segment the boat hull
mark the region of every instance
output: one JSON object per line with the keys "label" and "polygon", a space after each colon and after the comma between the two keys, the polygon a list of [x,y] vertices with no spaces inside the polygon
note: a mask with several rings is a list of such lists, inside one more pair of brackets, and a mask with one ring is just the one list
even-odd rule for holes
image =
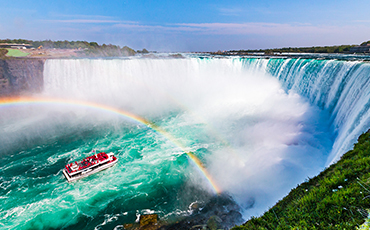
{"label": "boat hull", "polygon": [[107,163],[94,169],[89,169],[85,171],[82,171],[81,174],[80,174],[76,176],[70,176],[66,170],[67,169],[63,169],[63,173],[68,182],[70,182],[75,181],[88,176],[96,173],[106,169],[110,167],[111,167],[117,163],[118,159],[116,158],[114,161],[110,162]]}

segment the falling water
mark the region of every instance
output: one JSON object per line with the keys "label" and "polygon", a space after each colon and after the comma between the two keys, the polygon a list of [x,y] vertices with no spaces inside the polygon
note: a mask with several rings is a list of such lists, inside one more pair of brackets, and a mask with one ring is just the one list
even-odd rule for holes
{"label": "falling water", "polygon": [[[351,148],[357,137],[369,127],[369,86],[370,66],[365,62],[309,59],[199,58],[179,59],[77,59],[47,60],[44,69],[44,91],[38,97],[92,102],[135,114],[153,122],[201,159],[206,169],[222,192],[230,195],[241,207],[244,218],[260,214],[288,193],[290,189],[307,178],[315,175],[327,165],[338,160],[343,153]],[[214,194],[202,175],[181,149],[162,135],[141,124],[98,108],[65,104],[28,103],[0,108],[0,126],[3,130],[0,142],[1,171],[0,196],[0,226],[7,228],[28,229],[61,228],[112,229],[135,221],[140,214],[157,213],[163,219],[167,221],[192,214],[191,203],[206,204]],[[67,183],[61,172],[65,164],[86,157],[92,150],[115,152],[120,161],[114,167],[74,183]]]}

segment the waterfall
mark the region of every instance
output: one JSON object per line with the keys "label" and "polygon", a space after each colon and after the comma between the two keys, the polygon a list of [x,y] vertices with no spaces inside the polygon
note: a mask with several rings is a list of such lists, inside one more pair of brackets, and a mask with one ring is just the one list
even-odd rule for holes
{"label": "waterfall", "polygon": [[311,104],[317,105],[324,110],[328,110],[331,115],[332,128],[336,135],[336,138],[330,156],[328,157],[327,164],[335,162],[347,151],[351,149],[359,136],[370,128],[370,64],[365,62],[356,61],[323,60],[311,59],[244,59],[245,68],[255,68],[257,66],[264,71],[279,79],[286,91],[294,91],[308,99]]}
{"label": "waterfall", "polygon": [[[214,196],[207,180],[228,196],[226,206],[203,209],[206,215],[220,211],[222,218],[232,219],[223,214],[227,207],[233,207],[236,214],[242,213],[245,219],[260,215],[305,179],[316,175],[350,149],[360,134],[368,130],[370,125],[370,64],[366,62],[328,59],[271,58],[205,58],[193,57],[178,59],[49,59],[44,63],[44,90],[24,99],[23,103],[11,103],[0,110],[0,129],[4,131],[0,137],[1,176],[0,205],[0,222],[5,228],[16,229],[46,228],[105,229],[121,228],[122,223],[132,223],[140,214],[157,213],[164,221],[191,215],[194,205],[204,206]],[[67,183],[63,177],[62,170],[66,164],[85,157],[93,150],[114,152],[119,160],[114,167],[75,183]],[[133,114],[151,122],[161,129],[159,133],[144,125],[136,123],[122,114]],[[183,150],[192,152],[204,165],[203,171],[189,160]],[[237,222],[224,223],[230,228]]]}
{"label": "waterfall", "polygon": [[[360,134],[368,130],[370,126],[370,63],[358,61],[324,60],[314,59],[288,59],[278,58],[262,59],[249,58],[221,59],[215,60],[194,58],[192,59],[168,60],[162,59],[156,60],[150,59],[140,60],[136,59],[128,60],[47,60],[44,72],[46,76],[54,76],[45,78],[45,93],[64,94],[66,89],[73,95],[96,97],[94,98],[100,100],[108,94],[103,92],[108,90],[121,98],[136,99],[135,103],[145,106],[164,106],[164,103],[158,103],[165,101],[169,104],[174,104],[173,100],[168,99],[169,95],[178,94],[181,90],[177,87],[187,87],[188,92],[201,89],[190,88],[188,82],[202,83],[212,80],[212,76],[219,75],[221,71],[226,75],[232,75],[238,72],[243,68],[250,72],[264,72],[277,78],[287,92],[293,91],[308,99],[310,103],[328,111],[331,115],[332,130],[336,136],[331,153],[327,160],[328,165],[338,160],[342,154],[351,149]],[[157,100],[149,102],[141,100],[139,95],[132,97],[139,90],[134,87],[140,87],[140,94],[151,89],[162,95]],[[110,98],[109,101],[116,101],[117,99]],[[196,96],[191,100],[197,100]],[[187,101],[191,104],[195,101]]]}
{"label": "waterfall", "polygon": [[[308,177],[316,175],[326,166],[338,160],[340,156],[350,149],[360,134],[368,130],[370,121],[369,103],[370,99],[370,67],[368,63],[356,61],[324,60],[316,59],[254,58],[193,58],[179,59],[75,59],[47,60],[44,69],[44,96],[90,101],[121,109],[160,123],[162,127],[195,152],[201,159],[221,190],[229,193],[245,210],[244,217],[260,214],[288,193],[290,189]],[[193,175],[187,179],[189,183],[199,188],[205,187],[203,182]],[[145,146],[146,141],[139,144]],[[125,156],[127,150],[122,149]]]}

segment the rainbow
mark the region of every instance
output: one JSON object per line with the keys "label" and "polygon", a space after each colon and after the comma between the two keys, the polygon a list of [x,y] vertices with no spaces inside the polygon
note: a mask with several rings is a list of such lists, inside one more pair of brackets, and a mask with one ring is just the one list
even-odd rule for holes
{"label": "rainbow", "polygon": [[7,98],[0,98],[0,108],[14,105],[18,105],[41,104],[39,103],[47,104],[51,104],[74,105],[81,106],[89,108],[102,110],[128,118],[137,122],[144,125],[157,133],[163,136],[174,144],[187,154],[187,155],[202,173],[205,178],[208,182],[215,193],[220,193],[221,191],[215,183],[210,175],[199,158],[195,156],[192,152],[186,150],[186,147],[171,135],[165,131],[160,127],[149,121],[141,117],[131,113],[106,105],[93,102],[73,100],[56,98],[34,97],[9,97]]}

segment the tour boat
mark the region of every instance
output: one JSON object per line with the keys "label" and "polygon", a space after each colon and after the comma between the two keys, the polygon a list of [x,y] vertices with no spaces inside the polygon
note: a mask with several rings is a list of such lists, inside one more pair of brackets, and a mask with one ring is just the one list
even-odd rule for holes
{"label": "tour boat", "polygon": [[90,156],[89,156],[85,158],[79,162],[75,161],[74,163],[67,164],[63,170],[64,175],[68,181],[69,182],[77,180],[95,173],[108,168],[114,165],[118,160],[114,155],[113,153],[109,153],[101,152]]}

